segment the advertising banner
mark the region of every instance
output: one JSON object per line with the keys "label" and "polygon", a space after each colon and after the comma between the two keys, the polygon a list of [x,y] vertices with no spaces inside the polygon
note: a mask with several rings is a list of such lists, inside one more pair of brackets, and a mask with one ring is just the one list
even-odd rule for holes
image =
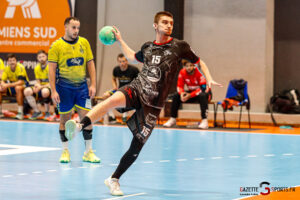
{"label": "advertising banner", "polygon": [[9,52],[16,53],[35,53],[41,49],[48,50],[52,42],[63,35],[64,35],[64,28],[63,23],[66,17],[71,16],[71,6],[68,0],[53,0],[49,1],[45,0],[0,0],[0,53],[5,53]]}

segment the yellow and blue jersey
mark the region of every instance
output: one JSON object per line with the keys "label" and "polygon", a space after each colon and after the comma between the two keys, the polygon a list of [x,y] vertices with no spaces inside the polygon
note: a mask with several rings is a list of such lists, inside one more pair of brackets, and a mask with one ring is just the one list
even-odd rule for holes
{"label": "yellow and blue jersey", "polygon": [[79,36],[74,42],[70,42],[63,39],[62,37],[55,41],[50,48],[48,54],[48,61],[51,62],[57,63],[56,75],[57,83],[63,86],[80,87],[84,83],[86,83],[86,63],[93,59],[93,56],[89,42],[84,38]]}
{"label": "yellow and blue jersey", "polygon": [[2,59],[0,57],[0,70],[4,70],[5,67]]}
{"label": "yellow and blue jersey", "polygon": [[18,63],[17,64],[15,71],[12,71],[10,67],[9,66],[5,67],[4,72],[2,74],[2,80],[4,81],[15,82],[19,80],[23,80],[24,82],[24,84],[28,82],[28,79],[25,67],[22,64]]}
{"label": "yellow and blue jersey", "polygon": [[41,85],[45,85],[49,83],[48,75],[49,71],[48,63],[45,68],[42,68],[41,64],[39,62],[34,69],[34,72],[36,80],[40,80]]}

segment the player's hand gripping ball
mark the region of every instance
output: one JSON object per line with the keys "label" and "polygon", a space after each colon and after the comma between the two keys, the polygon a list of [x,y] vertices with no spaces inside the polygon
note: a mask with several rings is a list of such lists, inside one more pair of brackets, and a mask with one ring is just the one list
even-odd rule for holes
{"label": "player's hand gripping ball", "polygon": [[111,26],[104,26],[99,32],[99,40],[105,45],[112,45],[116,40],[116,38],[112,30],[115,29]]}

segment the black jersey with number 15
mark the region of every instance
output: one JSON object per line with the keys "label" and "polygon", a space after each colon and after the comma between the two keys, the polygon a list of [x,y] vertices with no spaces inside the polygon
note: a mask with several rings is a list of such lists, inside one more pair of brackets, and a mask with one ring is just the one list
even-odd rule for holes
{"label": "black jersey with number 15", "polygon": [[140,98],[146,105],[157,108],[163,108],[164,102],[168,95],[171,84],[176,77],[177,71],[179,69],[181,60],[184,59],[188,60],[193,63],[196,63],[200,61],[199,57],[195,55],[194,51],[192,50],[187,42],[173,38],[171,38],[168,42],[164,43],[148,42],[143,45],[140,51],[135,54],[137,60],[144,63],[142,70],[137,77],[131,84],[135,86],[139,91],[141,95]]}

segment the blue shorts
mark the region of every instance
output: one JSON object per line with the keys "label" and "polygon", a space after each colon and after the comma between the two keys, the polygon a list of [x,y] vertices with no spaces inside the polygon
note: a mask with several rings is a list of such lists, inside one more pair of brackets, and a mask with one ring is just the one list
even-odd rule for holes
{"label": "blue shorts", "polygon": [[89,92],[87,84],[83,84],[82,86],[75,88],[64,87],[59,85],[56,85],[56,89],[58,93],[60,98],[60,102],[57,106],[58,110],[60,114],[66,114],[72,111],[72,110],[74,106],[80,109],[87,110],[87,111],[91,110],[91,101],[89,96]]}
{"label": "blue shorts", "polygon": [[7,96],[15,96],[16,94],[15,87],[11,87],[7,88]]}

